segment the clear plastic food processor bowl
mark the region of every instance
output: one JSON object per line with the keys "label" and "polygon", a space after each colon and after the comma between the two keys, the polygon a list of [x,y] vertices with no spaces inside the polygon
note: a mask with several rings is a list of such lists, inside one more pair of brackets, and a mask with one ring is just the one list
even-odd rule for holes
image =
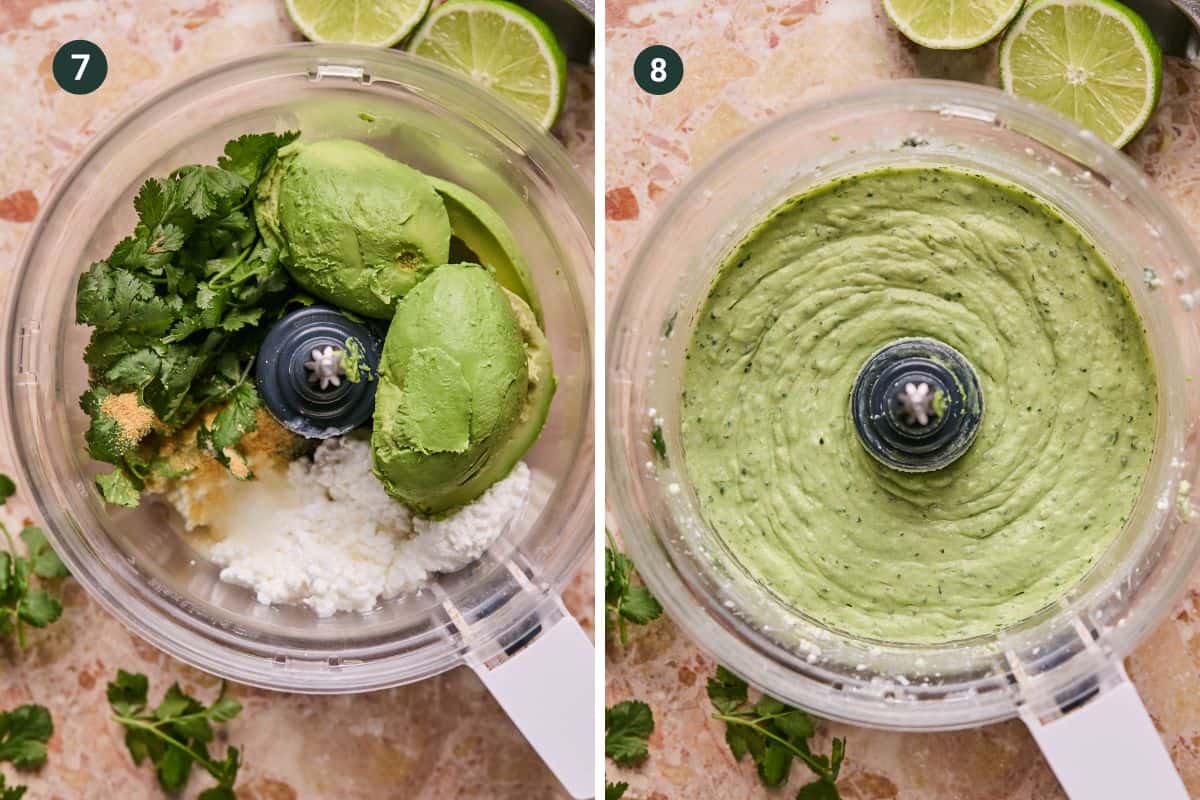
{"label": "clear plastic food processor bowl", "polygon": [[[1165,616],[1197,560],[1199,546],[1187,493],[1197,474],[1196,419],[1200,388],[1200,339],[1181,295],[1200,289],[1200,258],[1177,216],[1134,164],[1090,133],[1034,105],[982,87],[946,82],[891,82],[781,116],[735,143],[682,188],[637,251],[610,319],[608,354],[607,467],[609,503],[639,570],[675,620],[710,654],[769,693],[833,719],[886,728],[930,731],[978,725],[1022,714],[1070,791],[1069,770],[1045,740],[1089,709],[1110,709],[1137,697],[1122,672],[1121,659]],[[1089,235],[1125,280],[1145,321],[1160,380],[1157,442],[1146,487],[1126,527],[1089,575],[1062,600],[1003,633],[933,647],[861,640],[832,631],[762,589],[701,518],[686,472],[678,427],[683,357],[698,309],[725,254],[781,201],[842,175],[897,164],[957,165],[1027,187],[1055,205]],[[650,439],[656,418],[661,423],[667,458],[658,457]],[[1150,749],[1162,749],[1146,717],[1144,736]],[[1151,266],[1163,282],[1153,287],[1144,280],[1144,269]],[[1123,733],[1100,724],[1089,726],[1116,741]],[[1119,797],[1118,782],[1089,797]],[[1097,697],[1125,698],[1105,705]]]}
{"label": "clear plastic food processor bowl", "polygon": [[[11,285],[3,330],[5,443],[58,551],[86,590],[141,637],[181,660],[230,679],[269,688],[314,693],[360,692],[421,680],[465,663],[474,667],[574,794],[591,793],[591,767],[553,749],[558,738],[590,755],[592,646],[560,604],[559,592],[593,550],[591,354],[593,236],[591,195],[556,143],[485,92],[437,66],[395,51],[299,44],[223,65],[175,85],[127,116],[97,142],[61,181],[29,238]],[[525,460],[534,472],[535,500],[479,561],[416,594],[382,602],[373,612],[321,619],[304,607],[260,605],[249,590],[220,582],[217,569],[192,550],[161,507],[147,502],[134,511],[105,506],[93,486],[93,476],[108,467],[90,462],[83,447],[87,420],[77,401],[87,384],[82,352],[90,331],[73,320],[77,277],[91,261],[103,258],[136,222],[131,200],[144,180],[187,163],[214,163],[225,142],[247,132],[300,129],[306,138],[356,138],[428,173],[457,182],[489,201],[509,223],[532,269],[559,382],[547,425]],[[530,680],[540,687],[563,726],[538,718],[525,701]],[[569,676],[547,688],[544,674],[550,667]],[[571,688],[558,709],[553,704],[557,684]]]}

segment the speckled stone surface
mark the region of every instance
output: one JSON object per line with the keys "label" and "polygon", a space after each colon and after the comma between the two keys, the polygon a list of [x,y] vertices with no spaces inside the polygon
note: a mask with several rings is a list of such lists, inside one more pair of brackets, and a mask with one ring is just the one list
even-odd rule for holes
{"label": "speckled stone surface", "polygon": [[[677,186],[732,138],[786,108],[871,82],[919,75],[995,82],[994,48],[949,55],[918,51],[894,31],[875,0],[649,0],[609,0],[607,5],[606,138],[607,291],[612,300],[633,249]],[[645,628],[631,628],[629,648],[609,646],[606,658],[608,703],[636,696],[652,705],[656,721],[648,762],[636,769],[608,768],[609,778],[628,781],[630,798],[709,800],[790,797],[807,778],[803,768],[794,769],[789,791],[767,792],[760,787],[749,760],[736,764],[723,741],[723,726],[710,720],[704,684],[715,666],[665,618]],[[1053,800],[1064,796],[1023,725],[1013,722],[974,730],[944,734],[897,734],[823,723],[817,742],[826,752],[832,735],[847,737],[847,759],[839,786],[844,800]],[[1191,594],[1126,663],[1192,796],[1200,798],[1200,580],[1194,580]],[[1169,62],[1160,108],[1149,128],[1128,148],[1200,236],[1200,72],[1184,63]],[[632,79],[632,61],[643,47],[656,43],[672,45],[685,60],[685,80],[675,92],[657,99],[641,92]]]}
{"label": "speckled stone surface", "polygon": [[[299,37],[276,0],[0,0],[0,69],[6,77],[0,100],[0,280],[4,289],[23,239],[59,173],[116,117],[171,82],[199,68]],[[233,687],[246,710],[225,727],[222,739],[244,748],[245,764],[237,792],[243,800],[441,800],[445,798],[550,798],[567,796],[473,674],[462,668],[420,684],[368,695],[318,698]],[[60,623],[33,633],[27,651],[0,650],[0,708],[35,701],[51,708],[56,725],[47,766],[38,773],[20,775],[32,800],[137,800],[163,797],[148,766],[134,767],[124,747],[120,729],[109,721],[103,686],[119,667],[148,673],[153,699],[174,680],[208,700],[216,693],[216,680],[169,658],[135,638],[69,580],[65,587],[66,611]],[[86,37],[103,46],[111,68],[105,85],[93,94],[76,98],[59,90],[51,78],[51,57],[61,42]],[[566,113],[555,132],[587,180],[593,171],[592,74],[573,66]],[[590,633],[592,626],[592,573],[590,565],[572,583],[565,601]],[[211,782],[198,772],[182,796],[191,799]],[[18,495],[11,508],[18,519],[26,512]],[[0,467],[10,462],[9,454],[0,452]]]}

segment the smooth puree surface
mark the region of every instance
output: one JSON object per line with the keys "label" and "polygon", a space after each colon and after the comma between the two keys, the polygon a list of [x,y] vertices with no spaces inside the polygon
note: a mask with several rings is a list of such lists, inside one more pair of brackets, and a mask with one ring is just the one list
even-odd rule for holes
{"label": "smooth puree surface", "polygon": [[[842,178],[786,203],[743,240],[722,265],[695,324],[683,377],[682,435],[687,471],[699,498],[703,515],[743,567],[790,605],[843,632],[890,641],[927,643],[962,639],[1010,626],[1047,606],[1077,583],[1123,528],[1142,487],[1155,439],[1157,383],[1142,324],[1125,286],[1087,238],[1050,206],[1018,188],[946,167],[891,168]],[[979,374],[985,407],[978,439],[962,458],[936,473],[904,474],[880,465],[863,448],[850,421],[849,396],[857,372],[875,351],[901,337],[937,338],[963,353]]]}

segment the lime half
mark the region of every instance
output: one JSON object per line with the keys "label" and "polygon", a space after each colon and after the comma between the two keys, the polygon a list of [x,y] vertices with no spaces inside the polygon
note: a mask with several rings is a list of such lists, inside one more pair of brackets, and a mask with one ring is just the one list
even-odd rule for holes
{"label": "lime half", "polygon": [[956,50],[978,47],[996,37],[1013,20],[1025,0],[883,0],[884,10],[896,26],[907,38],[922,46],[935,49]]}
{"label": "lime half", "polygon": [[1005,91],[1046,104],[1104,138],[1116,147],[1122,147],[1138,133],[1152,115],[1161,92],[1162,53],[1147,24],[1138,15],[1114,0],[1037,0],[1025,9],[1004,39],[1000,53],[1000,74]]}
{"label": "lime half", "polygon": [[566,80],[566,59],[552,32],[539,18],[519,6],[499,0],[451,0],[433,11],[414,36],[408,47],[411,52],[438,62],[463,74],[509,101],[545,130],[552,126],[562,107]]}
{"label": "lime half", "polygon": [[284,0],[287,10],[293,22],[310,41],[348,43],[385,47],[391,47],[407,36],[428,12],[431,0]]}

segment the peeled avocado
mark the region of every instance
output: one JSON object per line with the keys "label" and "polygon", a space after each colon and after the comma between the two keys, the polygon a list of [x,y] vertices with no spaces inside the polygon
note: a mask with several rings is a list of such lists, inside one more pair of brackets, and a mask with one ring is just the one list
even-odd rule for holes
{"label": "peeled avocado", "polygon": [[375,473],[392,495],[424,513],[438,513],[470,502],[507,474],[535,440],[546,418],[555,385],[549,350],[532,310],[518,297],[504,290],[481,265],[453,264],[436,269],[397,303],[381,359],[372,437]]}
{"label": "peeled avocado", "polygon": [[256,215],[264,236],[282,246],[284,264],[298,284],[313,295],[340,307],[369,317],[388,318],[398,300],[449,257],[450,224],[444,203],[427,176],[362,143],[350,140],[333,139],[295,144],[282,149],[256,200]]}
{"label": "peeled avocado", "polygon": [[531,274],[511,231],[501,216],[482,198],[457,184],[429,175],[430,181],[443,200],[448,216],[453,236],[472,252],[482,265],[490,269],[498,282],[507,290],[515,293],[530,307],[539,325],[542,321],[541,307]]}

